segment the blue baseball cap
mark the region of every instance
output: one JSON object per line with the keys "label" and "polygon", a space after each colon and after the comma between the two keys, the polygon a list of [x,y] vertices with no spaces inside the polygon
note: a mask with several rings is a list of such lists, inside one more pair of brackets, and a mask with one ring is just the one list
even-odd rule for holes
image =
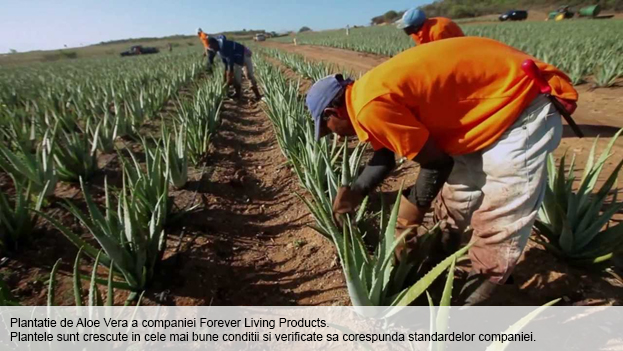
{"label": "blue baseball cap", "polygon": [[315,136],[316,140],[320,140],[320,131],[323,111],[326,109],[344,87],[353,82],[349,79],[343,79],[340,74],[328,76],[319,80],[314,83],[307,93],[306,100],[306,104],[314,120],[315,128]]}
{"label": "blue baseball cap", "polygon": [[426,16],[424,12],[416,8],[413,8],[408,10],[404,13],[402,18],[395,23],[399,29],[403,29],[407,27],[411,27],[412,26],[417,28],[422,26],[426,20]]}

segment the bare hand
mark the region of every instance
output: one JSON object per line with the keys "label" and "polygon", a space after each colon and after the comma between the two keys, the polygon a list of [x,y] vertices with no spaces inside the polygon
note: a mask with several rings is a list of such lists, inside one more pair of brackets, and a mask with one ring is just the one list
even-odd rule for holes
{"label": "bare hand", "polygon": [[360,205],[364,197],[360,192],[353,190],[348,187],[343,186],[338,189],[338,192],[333,204],[333,215],[334,219],[338,225],[342,225],[341,217],[346,214],[354,212],[356,208]]}

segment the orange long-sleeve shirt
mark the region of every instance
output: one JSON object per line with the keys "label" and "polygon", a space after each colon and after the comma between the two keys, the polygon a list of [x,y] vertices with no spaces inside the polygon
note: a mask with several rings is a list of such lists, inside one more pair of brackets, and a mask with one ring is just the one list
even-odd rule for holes
{"label": "orange long-sleeve shirt", "polygon": [[371,70],[346,90],[346,102],[349,115],[359,138],[363,142],[370,142],[375,150],[386,148],[402,156],[412,159],[417,155],[428,138],[433,138],[439,147],[450,155],[466,154],[480,150],[495,142],[539,93],[539,89],[521,69],[522,61],[533,58],[553,89],[553,95],[576,102],[578,95],[566,75],[555,67],[539,61],[529,55],[502,43],[487,38],[465,37],[443,40],[412,48],[405,51]]}
{"label": "orange long-sleeve shirt", "polygon": [[208,35],[206,33],[202,32],[200,32],[199,34],[198,32],[198,37],[199,37],[203,44],[205,49],[209,48],[208,39]]}
{"label": "orange long-sleeve shirt", "polygon": [[416,33],[411,35],[411,37],[415,42],[418,45],[449,38],[459,37],[463,37],[465,36],[461,28],[454,22],[448,18],[440,17],[434,17],[426,20],[420,30]]}

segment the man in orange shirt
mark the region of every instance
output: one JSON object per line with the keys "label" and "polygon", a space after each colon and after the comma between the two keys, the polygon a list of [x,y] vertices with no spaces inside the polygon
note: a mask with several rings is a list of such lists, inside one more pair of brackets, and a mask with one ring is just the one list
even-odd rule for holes
{"label": "man in orange shirt", "polygon": [[[376,67],[354,82],[339,75],[327,77],[315,83],[308,92],[306,102],[315,122],[317,139],[332,132],[342,136],[356,135],[362,142],[369,142],[375,151],[373,156],[357,180],[349,187],[341,187],[334,203],[335,215],[353,212],[367,194],[387,177],[394,167],[396,154],[421,164],[416,185],[401,198],[397,232],[419,226],[435,198],[440,194],[434,210],[438,216],[446,216],[452,234],[459,235],[469,226],[473,227],[471,257],[473,282],[464,292],[464,304],[477,304],[487,299],[497,285],[504,284],[509,277],[526,244],[545,190],[547,155],[558,146],[562,133],[561,115],[520,67],[527,58],[534,60],[551,87],[553,95],[572,106],[578,97],[567,76],[559,70],[507,45],[490,39],[475,37],[449,39],[411,48]],[[416,240],[415,234],[408,237],[398,254],[399,259],[406,259]]]}
{"label": "man in orange shirt", "polygon": [[441,17],[427,18],[424,12],[416,8],[412,8],[405,12],[402,18],[397,23],[397,27],[401,29],[414,40],[417,45],[425,44],[431,42],[449,38],[459,37],[463,37],[464,33],[459,26],[448,18]]}
{"label": "man in orange shirt", "polygon": [[[203,32],[201,28],[197,28],[197,34],[202,43],[204,47],[204,51],[203,55],[204,57],[208,57],[209,53],[208,54],[209,48],[209,40],[208,42],[209,36],[205,33]],[[211,65],[210,65],[209,61],[206,61],[206,66],[208,70],[211,69]]]}

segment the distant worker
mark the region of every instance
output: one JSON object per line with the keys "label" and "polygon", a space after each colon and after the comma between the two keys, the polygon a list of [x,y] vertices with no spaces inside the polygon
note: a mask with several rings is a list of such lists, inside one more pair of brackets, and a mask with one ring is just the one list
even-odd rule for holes
{"label": "distant worker", "polygon": [[346,27],[346,36],[349,36],[350,31],[350,27],[348,24]]}
{"label": "distant worker", "polygon": [[[203,57],[208,57],[209,45],[208,36],[207,34],[203,32],[201,28],[197,28],[197,34],[203,45],[204,47]],[[211,68],[210,66],[210,62],[206,60],[206,66],[209,70]]]}
{"label": "distant worker", "polygon": [[261,95],[258,88],[256,79],[254,75],[254,69],[252,59],[252,52],[245,46],[237,42],[228,40],[223,36],[216,37],[209,37],[208,67],[211,69],[217,52],[220,55],[225,66],[225,74],[224,78],[228,85],[233,85],[235,90],[234,98],[237,99],[241,97],[242,69],[244,67],[247,79],[249,79],[252,85],[252,90],[257,100],[261,100]]}
{"label": "distant worker", "polygon": [[[491,39],[476,37],[466,37],[444,40],[408,49],[369,71],[356,82],[338,75],[330,76],[317,81],[307,93],[306,102],[315,122],[315,134],[318,139],[332,132],[341,136],[357,136],[361,142],[369,142],[375,151],[362,173],[350,187],[340,187],[333,205],[334,216],[354,212],[364,197],[387,177],[395,166],[395,155],[420,163],[420,171],[415,185],[402,194],[396,228],[396,236],[422,224],[426,212],[433,206],[437,218],[446,219],[448,225],[443,234],[456,247],[445,250],[454,252],[466,227],[471,226],[474,245],[469,252],[472,268],[468,282],[462,290],[461,298],[466,305],[478,304],[488,299],[496,287],[507,281],[527,243],[546,188],[547,176],[547,156],[559,145],[562,134],[561,115],[548,98],[540,93],[539,87],[520,69],[524,60],[534,60],[542,74],[552,88],[552,94],[573,113],[578,95],[567,76],[558,69],[516,49]],[[416,249],[417,235],[413,231],[397,249],[397,258],[409,260],[410,254]]]}
{"label": "distant worker", "polygon": [[427,18],[424,12],[416,8],[413,8],[406,11],[401,19],[397,21],[397,27],[402,30],[414,40],[417,45],[425,44],[431,42],[449,38],[460,37],[465,36],[460,27],[450,19],[442,17]]}

